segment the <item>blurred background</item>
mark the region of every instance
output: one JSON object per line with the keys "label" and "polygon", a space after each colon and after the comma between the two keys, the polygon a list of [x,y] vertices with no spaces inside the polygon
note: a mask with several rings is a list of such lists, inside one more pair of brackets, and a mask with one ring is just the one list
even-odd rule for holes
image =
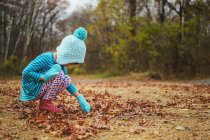
{"label": "blurred background", "polygon": [[111,76],[120,75],[126,75],[132,73],[146,73],[153,77],[159,79],[182,78],[180,79],[199,78],[206,78],[210,76],[210,0],[79,0],[0,0],[0,73],[1,77],[6,77],[14,75],[20,76],[23,68],[33,59],[41,53],[54,50],[60,43],[63,37],[72,33],[74,29],[80,26],[87,28],[89,34],[86,41],[87,51],[86,59],[84,64],[74,67],[70,67],[71,72],[75,74],[94,74],[103,73]]}

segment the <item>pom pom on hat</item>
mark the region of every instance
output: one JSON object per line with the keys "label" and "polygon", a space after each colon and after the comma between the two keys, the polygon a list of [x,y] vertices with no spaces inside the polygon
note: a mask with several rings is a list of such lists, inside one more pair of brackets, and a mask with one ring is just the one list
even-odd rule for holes
{"label": "pom pom on hat", "polygon": [[87,37],[87,32],[85,28],[83,27],[79,27],[81,28],[77,28],[74,32],[74,36],[78,38],[79,38],[79,39],[84,41]]}

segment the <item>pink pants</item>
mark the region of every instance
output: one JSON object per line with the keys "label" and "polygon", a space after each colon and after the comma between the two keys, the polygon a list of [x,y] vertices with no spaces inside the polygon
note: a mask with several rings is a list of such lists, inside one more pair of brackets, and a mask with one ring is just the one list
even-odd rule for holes
{"label": "pink pants", "polygon": [[59,93],[60,93],[66,89],[69,85],[71,82],[71,78],[67,75],[65,75],[63,71],[59,74],[59,75],[53,78],[53,79],[46,83],[44,83],[40,93],[39,94],[37,98],[38,99],[47,99],[49,100],[56,99],[56,95]]}

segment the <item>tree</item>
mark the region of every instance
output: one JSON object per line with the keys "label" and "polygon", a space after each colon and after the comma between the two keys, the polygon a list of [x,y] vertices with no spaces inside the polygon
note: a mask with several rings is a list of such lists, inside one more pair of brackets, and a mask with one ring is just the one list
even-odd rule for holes
{"label": "tree", "polygon": [[1,44],[0,48],[1,53],[0,58],[0,62],[6,61],[10,57],[13,55],[18,55],[20,59],[21,64],[23,62],[23,58],[29,54],[30,50],[36,46],[35,50],[34,55],[41,52],[46,50],[48,43],[46,42],[52,42],[50,36],[45,36],[45,32],[49,32],[52,36],[53,32],[58,32],[54,27],[58,20],[60,20],[58,17],[65,9],[68,3],[64,0],[59,1],[55,0],[29,0],[31,1],[23,0],[2,0],[0,3],[1,10],[0,19],[1,19],[0,23],[1,29],[0,28],[1,34],[0,44]]}

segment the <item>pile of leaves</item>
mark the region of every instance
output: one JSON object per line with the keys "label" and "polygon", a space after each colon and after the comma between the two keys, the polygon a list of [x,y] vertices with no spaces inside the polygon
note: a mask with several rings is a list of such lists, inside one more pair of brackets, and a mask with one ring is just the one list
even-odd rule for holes
{"label": "pile of leaves", "polygon": [[[145,101],[147,102],[132,100],[125,100],[118,96],[114,96],[107,92],[101,93],[97,93],[91,90],[84,90],[80,92],[82,92],[91,106],[91,113],[86,113],[82,112],[77,101],[74,97],[68,96],[68,92],[64,92],[59,95],[56,101],[57,105],[64,110],[64,113],[59,114],[55,114],[47,112],[40,112],[38,109],[39,100],[25,103],[18,100],[18,97],[11,101],[10,105],[19,115],[19,119],[25,119],[27,122],[27,126],[33,129],[40,129],[44,132],[53,134],[54,136],[61,137],[67,137],[73,139],[84,139],[93,136],[102,130],[111,130],[113,124],[109,124],[110,120],[117,117],[119,119],[126,119],[140,116],[145,115],[156,115],[164,117],[165,115],[161,109],[161,106],[153,102]],[[17,89],[10,88],[6,89],[0,89],[3,94],[9,91],[9,92],[17,95]]]}
{"label": "pile of leaves", "polygon": [[1,84],[0,90],[0,94],[1,96],[5,96],[18,97],[20,93],[20,87],[17,87],[13,88],[9,86],[2,86]]}
{"label": "pile of leaves", "polygon": [[[172,101],[165,106],[170,107],[174,107],[183,108],[192,109],[197,105],[201,104],[203,109],[204,109],[208,107],[208,103],[210,103],[210,86],[208,85],[196,85],[188,84],[182,85],[174,84],[171,84],[167,85],[158,85],[161,86],[164,88],[165,88],[166,93],[168,93],[171,91],[178,91],[179,93],[179,95],[166,95],[166,97]],[[188,93],[188,94],[184,96],[182,93]]]}

